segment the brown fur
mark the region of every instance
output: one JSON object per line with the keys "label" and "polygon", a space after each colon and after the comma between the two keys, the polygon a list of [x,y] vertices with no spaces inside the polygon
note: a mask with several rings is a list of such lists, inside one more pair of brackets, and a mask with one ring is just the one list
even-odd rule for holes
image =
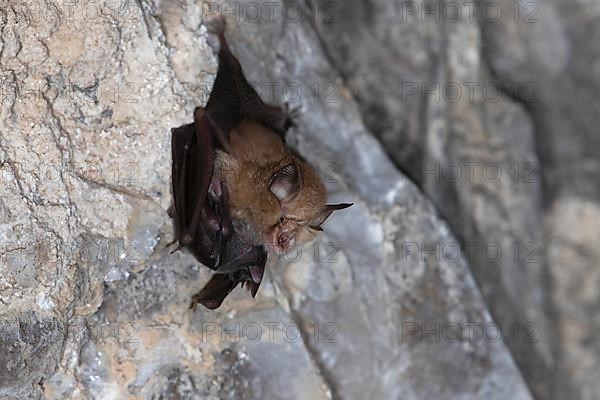
{"label": "brown fur", "polygon": [[[265,244],[273,244],[274,231],[289,230],[293,238],[291,245],[303,243],[311,239],[316,233],[307,226],[308,222],[317,217],[320,211],[325,205],[326,196],[324,187],[312,167],[295,157],[276,134],[258,123],[244,121],[230,133],[230,153],[218,152],[217,163],[224,177],[229,191],[232,215],[248,221],[263,237]],[[299,167],[302,178],[302,185],[298,195],[285,204],[281,204],[275,195],[269,190],[269,182],[273,174],[292,161]]]}

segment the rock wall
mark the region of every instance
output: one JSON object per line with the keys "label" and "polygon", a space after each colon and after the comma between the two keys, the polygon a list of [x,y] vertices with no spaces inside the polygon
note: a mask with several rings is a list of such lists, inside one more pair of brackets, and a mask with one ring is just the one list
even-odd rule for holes
{"label": "rock wall", "polygon": [[[344,1],[337,3],[154,1],[0,1],[0,398],[131,398],[282,399],[359,398],[530,399],[529,385],[540,398],[594,397],[594,319],[585,318],[596,300],[593,239],[598,236],[596,192],[585,178],[576,183],[566,169],[594,174],[592,122],[573,122],[581,106],[592,115],[593,101],[559,102],[548,92],[533,106],[509,90],[515,71],[537,70],[537,63],[510,63],[512,35],[530,35],[514,24],[489,25],[483,20],[452,24],[403,19],[402,3]],[[266,279],[255,300],[238,288],[218,311],[188,311],[189,300],[211,274],[186,253],[169,254],[173,230],[166,211],[170,203],[170,128],[189,122],[195,106],[206,102],[217,69],[216,48],[206,30],[206,21],[227,15],[227,36],[247,75],[267,101],[296,108],[297,122],[288,141],[320,171],[333,201],[353,201],[355,206],[331,219],[317,241],[281,258],[271,257]],[[493,103],[478,90],[474,98],[452,102],[420,97],[421,82],[497,82],[505,96]],[[500,179],[429,179],[421,172],[453,163],[478,162],[473,171],[479,177],[495,162],[506,172]],[[491,262],[484,253],[460,251],[464,242],[499,243],[505,256]],[[548,44],[552,74],[564,68],[552,51],[569,53],[564,31]],[[564,89],[549,74],[539,83],[558,90],[577,89],[582,77],[574,72]],[[536,262],[513,255],[509,246],[533,244]],[[573,42],[582,43],[585,31],[573,28]],[[557,120],[566,125],[574,142],[566,140]],[[535,329],[535,344],[527,339],[530,322]],[[563,107],[573,107],[565,122],[560,117]],[[511,165],[530,167],[507,173]],[[560,150],[570,145],[570,159]]]}
{"label": "rock wall", "polygon": [[[594,286],[598,256],[593,242],[600,234],[597,212],[599,172],[597,127],[593,116],[600,106],[597,96],[598,47],[593,44],[598,34],[598,6],[592,3],[486,1],[476,4],[445,1],[393,2],[375,1],[335,1],[338,22],[320,20],[315,24],[329,56],[355,96],[367,127],[381,140],[398,167],[410,176],[429,196],[466,248],[495,244],[503,256],[476,251],[469,258],[476,279],[496,321],[507,330],[514,326],[527,326],[536,341],[506,341],[534,395],[542,399],[594,398],[598,392],[594,318],[588,318],[599,294]],[[333,7],[326,1],[318,3],[321,8]]]}

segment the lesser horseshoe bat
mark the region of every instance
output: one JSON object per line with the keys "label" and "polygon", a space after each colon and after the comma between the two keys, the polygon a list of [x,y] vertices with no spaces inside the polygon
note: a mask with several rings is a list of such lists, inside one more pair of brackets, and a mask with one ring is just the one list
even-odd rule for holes
{"label": "lesser horseshoe bat", "polygon": [[306,242],[322,230],[321,225],[333,211],[348,207],[352,204],[325,205],[325,188],[313,168],[285,146],[285,133],[292,124],[291,116],[278,107],[264,103],[245,78],[239,63],[230,50],[221,24],[217,32],[220,48],[218,55],[219,65],[213,88],[206,106],[196,108],[193,123],[172,129],[172,178],[173,204],[169,212],[175,223],[175,240],[179,248],[188,248],[197,260],[214,271],[213,276],[200,292],[193,296],[191,304],[192,309],[199,303],[210,309],[218,308],[229,293],[240,283],[245,284],[254,298],[261,282],[269,250],[282,253],[292,246]]}

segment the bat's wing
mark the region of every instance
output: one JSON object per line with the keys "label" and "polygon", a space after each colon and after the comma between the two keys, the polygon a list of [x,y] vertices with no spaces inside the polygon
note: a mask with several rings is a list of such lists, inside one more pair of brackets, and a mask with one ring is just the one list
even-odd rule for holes
{"label": "bat's wing", "polygon": [[281,138],[285,139],[285,132],[293,123],[288,113],[278,107],[264,103],[260,97],[244,76],[240,63],[232,53],[225,38],[222,26],[218,34],[220,43],[219,58],[219,66],[212,92],[206,107],[211,119],[223,132],[225,136],[244,119],[248,119],[261,123],[280,134]]}
{"label": "bat's wing", "polygon": [[266,250],[261,246],[256,246],[248,249],[242,254],[236,254],[234,258],[223,264],[218,268],[213,276],[200,292],[193,296],[191,306],[194,310],[198,303],[199,303],[210,309],[218,308],[229,293],[240,283],[247,284],[252,296],[255,297],[263,277],[267,256]]}
{"label": "bat's wing", "polygon": [[226,190],[221,190],[221,183],[213,176],[215,152],[214,133],[209,121],[201,112],[197,112],[195,123],[172,129],[172,180],[174,200],[174,211],[176,239],[179,243],[179,248],[188,247],[200,262],[213,269],[219,265],[223,247],[231,233],[231,228]]}
{"label": "bat's wing", "polygon": [[[173,207],[174,211],[172,216],[175,220],[176,238],[180,243],[181,248],[186,245],[182,244],[191,242],[191,235],[194,229],[191,228],[189,223],[192,219],[195,204],[197,204],[199,195],[197,191],[192,190],[190,183],[194,185],[199,180],[202,173],[200,158],[198,154],[198,142],[195,133],[195,124],[191,124],[172,129],[171,145],[172,163],[172,188],[174,201]],[[212,167],[208,174],[212,174]]]}

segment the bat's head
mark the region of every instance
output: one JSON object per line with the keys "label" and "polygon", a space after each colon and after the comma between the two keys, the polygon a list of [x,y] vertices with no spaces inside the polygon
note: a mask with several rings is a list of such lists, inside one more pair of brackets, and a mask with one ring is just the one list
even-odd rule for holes
{"label": "bat's head", "polygon": [[291,156],[282,160],[276,171],[271,177],[269,183],[269,190],[277,199],[280,205],[280,213],[277,221],[267,233],[269,243],[272,249],[279,253],[284,253],[295,245],[300,245],[313,239],[319,232],[323,230],[321,226],[334,211],[349,207],[353,204],[325,204],[326,195],[325,188],[315,172],[310,166],[296,157]]}

